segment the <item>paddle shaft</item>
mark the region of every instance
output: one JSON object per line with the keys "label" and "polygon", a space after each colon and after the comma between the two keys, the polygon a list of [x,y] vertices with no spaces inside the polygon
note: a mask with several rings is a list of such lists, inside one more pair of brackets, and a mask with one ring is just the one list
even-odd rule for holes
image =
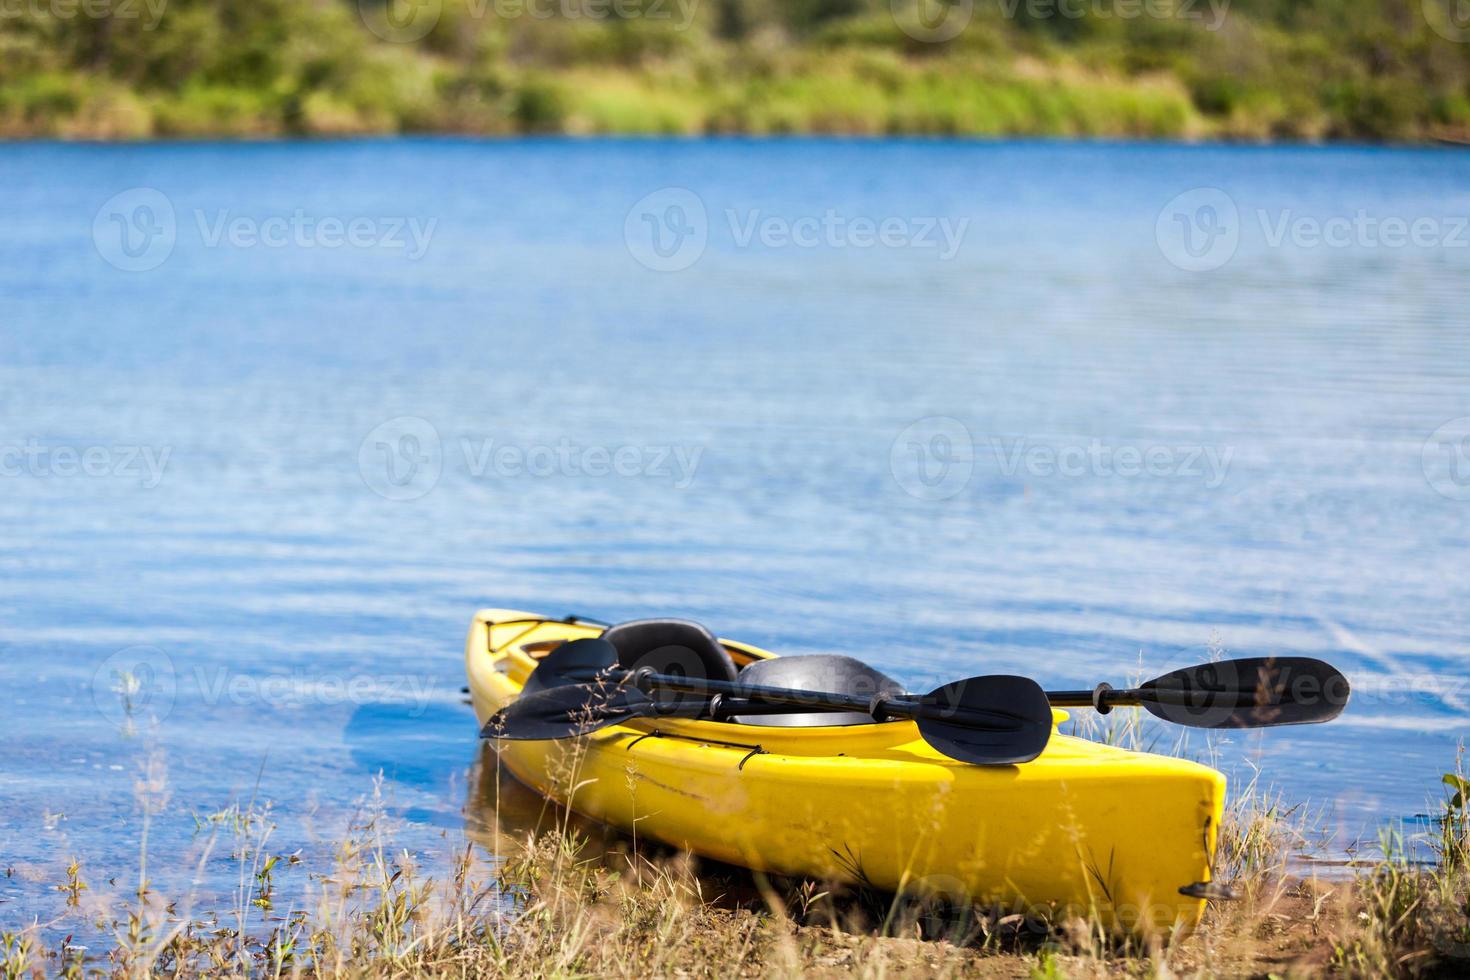
{"label": "paddle shaft", "polygon": [[[588,672],[586,678],[616,679],[650,689],[654,688],[721,699],[737,699],[745,705],[739,712],[729,700],[713,707],[718,716],[778,714],[786,707],[799,706],[811,711],[849,711],[869,714],[876,720],[933,718],[961,725],[994,726],[997,719],[989,714],[898,698],[870,697],[829,692],[815,692],[659,674],[646,669],[639,671]],[[1116,707],[1139,706],[1149,703],[1200,709],[1231,709],[1257,705],[1257,692],[1198,689],[1144,688],[1116,689],[1104,682],[1093,689],[1045,692],[1048,702],[1055,708],[1092,708],[1104,715]],[[683,708],[670,714],[697,716]]]}
{"label": "paddle shaft", "polygon": [[1202,708],[1223,708],[1248,707],[1259,703],[1254,692],[1230,692],[1202,689],[1193,691],[1151,688],[1116,689],[1103,682],[1091,690],[1080,690],[1047,692],[1047,698],[1054,707],[1091,707],[1105,714],[1114,707],[1137,706],[1150,703]]}
{"label": "paddle shaft", "polygon": [[[912,700],[796,690],[644,672],[622,671],[621,681],[678,692],[710,697],[716,695],[779,706],[800,706],[817,711],[853,711],[871,714],[880,720],[898,718],[916,720],[922,717],[939,718],[961,724],[970,721],[980,725],[993,723],[991,716],[934,705],[926,705]],[[1252,693],[1211,691],[1207,689],[1192,691],[1147,688],[1117,689],[1104,682],[1091,690],[1045,692],[1052,707],[1091,707],[1105,714],[1115,707],[1138,706],[1148,702],[1201,708],[1249,706],[1256,702]],[[751,712],[745,713],[780,713],[776,711]]]}
{"label": "paddle shaft", "polygon": [[[995,719],[987,715],[897,698],[871,697],[825,692],[814,692],[660,674],[646,671],[621,671],[620,682],[708,697],[736,698],[748,703],[743,713],[752,714],[780,713],[782,707],[799,706],[815,711],[852,711],[870,714],[878,720],[897,719],[941,718],[954,723],[994,724]],[[1231,692],[1235,697],[1227,697],[1227,692],[1205,690],[1189,691],[1162,689],[1117,689],[1103,682],[1091,690],[1045,692],[1052,707],[1093,708],[1104,715],[1116,707],[1138,706],[1148,702],[1200,708],[1248,706],[1255,703],[1254,696],[1245,692]],[[587,676],[608,677],[611,672],[594,675],[590,671]],[[767,705],[767,709],[755,710],[757,703]],[[736,713],[727,706],[726,713]]]}
{"label": "paddle shaft", "polygon": [[[951,709],[896,699],[866,699],[860,696],[818,693],[727,682],[695,680],[650,674],[647,682],[653,686],[684,693],[731,696],[735,695],[747,701],[746,713],[779,713],[782,708],[798,704],[814,711],[853,711],[873,713],[875,706],[880,718],[906,718],[933,717],[963,723],[965,711],[951,713]],[[1257,703],[1253,695],[1245,692],[1185,691],[1162,689],[1116,689],[1104,683],[1092,690],[1047,692],[1048,701],[1054,707],[1091,707],[1105,714],[1115,707],[1136,706],[1151,703],[1203,708],[1225,708],[1251,706]],[[767,705],[765,710],[752,710],[758,704]],[[918,709],[912,714],[905,713],[908,708]],[[717,684],[725,689],[715,690]]]}
{"label": "paddle shaft", "polygon": [[723,681],[658,674],[645,668],[637,671],[606,671],[598,676],[624,683],[631,683],[645,690],[658,689],[707,697],[731,698],[775,705],[798,706],[811,710],[854,711],[868,714],[876,720],[901,719],[909,720],[932,719],[963,726],[1012,728],[1015,722],[1002,716],[911,700],[879,696],[868,697],[828,692],[815,692]]}

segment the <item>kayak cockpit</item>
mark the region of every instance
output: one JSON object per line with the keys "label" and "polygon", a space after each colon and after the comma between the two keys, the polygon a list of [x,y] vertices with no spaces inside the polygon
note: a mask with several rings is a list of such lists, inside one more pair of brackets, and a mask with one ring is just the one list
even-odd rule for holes
{"label": "kayak cockpit", "polygon": [[[644,619],[608,626],[600,636],[616,649],[619,666],[631,671],[647,669],[659,674],[719,681],[737,681],[754,685],[800,691],[831,692],[868,699],[901,695],[905,692],[900,683],[857,659],[841,655],[756,656],[753,650],[739,649],[722,643],[703,625],[682,619]],[[729,723],[786,728],[839,727],[877,724],[871,714],[858,711],[807,711],[798,706],[771,706],[773,710],[731,716]],[[563,641],[546,641],[521,648],[537,661]]]}

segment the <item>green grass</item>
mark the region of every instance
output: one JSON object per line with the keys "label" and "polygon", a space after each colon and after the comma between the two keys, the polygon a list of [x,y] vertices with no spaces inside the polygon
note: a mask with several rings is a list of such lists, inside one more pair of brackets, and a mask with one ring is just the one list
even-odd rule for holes
{"label": "green grass", "polygon": [[65,18],[22,6],[0,19],[0,135],[104,138],[311,135],[396,132],[686,134],[733,132],[1174,138],[1423,140],[1470,137],[1470,45],[1446,40],[1418,8],[1401,0],[1235,0],[1217,25],[1202,2],[1188,9],[1205,17],[1121,17],[1105,4],[1084,18],[1028,16],[1025,0],[977,0],[964,31],[940,44],[912,37],[916,7],[882,0],[662,0],[644,17],[495,16],[496,0],[445,0],[431,31],[411,43],[386,42],[367,27],[354,0],[169,0],[155,24],[140,18]]}
{"label": "green grass", "polygon": [[1470,786],[1459,764],[1454,773],[1445,776],[1447,795],[1437,819],[1436,859],[1431,867],[1411,861],[1400,831],[1385,830],[1379,847],[1383,856],[1360,873],[1355,882],[1356,920],[1334,944],[1333,965],[1344,975],[1364,978],[1391,975],[1413,976],[1448,971],[1457,961],[1462,971],[1470,955],[1470,809],[1466,809]]}

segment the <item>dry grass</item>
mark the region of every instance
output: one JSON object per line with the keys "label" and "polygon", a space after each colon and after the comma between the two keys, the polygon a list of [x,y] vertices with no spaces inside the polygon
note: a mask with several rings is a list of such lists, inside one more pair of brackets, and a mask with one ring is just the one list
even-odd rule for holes
{"label": "dry grass", "polygon": [[[107,935],[106,952],[42,943],[37,932],[0,935],[0,976],[129,976],[583,977],[926,976],[1133,976],[1452,975],[1470,959],[1470,816],[1464,777],[1452,775],[1436,836],[1437,861],[1410,863],[1399,840],[1386,839],[1381,860],[1325,884],[1293,874],[1287,862],[1313,838],[1312,822],[1251,782],[1235,792],[1220,841],[1218,876],[1242,885],[1242,900],[1211,908],[1203,929],[1168,946],[1112,939],[1086,921],[1049,922],[878,894],[814,882],[770,879],[612,835],[554,808],[544,806],[530,831],[524,814],[502,821],[502,806],[527,808],[527,791],[497,778],[493,753],[480,783],[487,825],[466,843],[446,880],[434,881],[418,870],[412,855],[395,849],[386,824],[380,786],[366,799],[327,866],[314,869],[272,851],[270,806],[248,802],[199,819],[238,867],[238,889],[229,907],[199,911],[151,892],[142,861],[136,888],[119,903],[98,905],[87,884],[88,869],[70,861],[56,885],[67,910],[49,932],[67,929],[66,918],[89,919]],[[284,878],[306,883],[309,901],[281,910],[276,896]],[[145,776],[139,790],[146,822],[161,788]]]}

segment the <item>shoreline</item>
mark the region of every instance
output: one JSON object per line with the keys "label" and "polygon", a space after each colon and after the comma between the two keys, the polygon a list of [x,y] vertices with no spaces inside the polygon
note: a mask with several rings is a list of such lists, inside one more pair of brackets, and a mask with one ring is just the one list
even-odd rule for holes
{"label": "shoreline", "polygon": [[481,145],[559,144],[582,145],[609,144],[709,144],[834,145],[994,147],[1119,148],[1172,150],[1287,151],[1470,151],[1470,136],[1463,140],[1439,139],[1400,141],[1255,139],[1219,137],[1184,138],[1111,135],[880,134],[811,132],[805,133],[736,133],[672,134],[652,132],[604,133],[470,133],[451,131],[385,131],[348,134],[304,134],[294,133],[239,135],[224,133],[173,136],[159,135],[131,138],[98,136],[0,135],[0,148],[48,146],[58,147],[227,146],[254,147],[283,146],[321,146],[419,143]]}
{"label": "shoreline", "polygon": [[[1455,976],[1470,957],[1470,922],[1463,903],[1470,894],[1464,809],[1458,811],[1456,837],[1436,868],[1419,870],[1393,856],[1353,868],[1351,878],[1305,878],[1284,871],[1293,828],[1268,806],[1237,800],[1227,817],[1221,857],[1240,872],[1241,897],[1210,905],[1203,923],[1188,934],[1112,935],[1092,921],[948,903],[930,896],[878,894],[857,886],[769,877],[702,859],[593,825],[555,806],[544,809],[533,832],[503,824],[498,790],[489,825],[466,829],[450,868],[422,868],[416,854],[395,850],[387,807],[375,792],[344,836],[332,839],[329,866],[272,851],[270,805],[237,805],[205,818],[213,846],[239,864],[242,891],[216,908],[156,893],[125,870],[103,885],[98,872],[74,858],[54,888],[64,908],[45,928],[6,932],[0,956],[7,977],[34,972],[120,976],[160,973],[199,978],[261,973],[377,977],[596,975],[614,977],[899,976],[934,977],[1299,976],[1326,973],[1344,977]],[[145,846],[140,862],[160,862]]]}
{"label": "shoreline", "polygon": [[[8,977],[34,972],[120,976],[161,973],[202,979],[255,973],[411,978],[467,975],[657,977],[852,976],[994,977],[1241,976],[1453,976],[1470,960],[1470,814],[1463,797],[1470,785],[1454,773],[1435,832],[1437,861],[1431,867],[1412,861],[1393,832],[1384,837],[1385,854],[1349,863],[1330,876],[1305,875],[1292,866],[1298,853],[1313,846],[1310,818],[1247,783],[1231,796],[1222,828],[1216,865],[1240,892],[1236,901],[1211,902],[1201,925],[1189,933],[1114,934],[1086,918],[1059,918],[1045,909],[955,904],[938,895],[880,893],[855,884],[770,877],[628,836],[550,803],[514,779],[487,747],[470,775],[463,832],[445,839],[436,859],[397,847],[392,803],[379,780],[355,805],[344,829],[321,838],[311,853],[281,853],[271,839],[278,817],[267,799],[196,816],[198,848],[238,867],[240,890],[208,898],[158,893],[143,870],[189,863],[189,855],[157,853],[142,836],[137,868],[94,868],[83,858],[60,855],[44,882],[56,908],[24,910],[45,924],[6,931],[0,946],[0,968]],[[140,800],[142,825],[164,814],[162,795]]]}

